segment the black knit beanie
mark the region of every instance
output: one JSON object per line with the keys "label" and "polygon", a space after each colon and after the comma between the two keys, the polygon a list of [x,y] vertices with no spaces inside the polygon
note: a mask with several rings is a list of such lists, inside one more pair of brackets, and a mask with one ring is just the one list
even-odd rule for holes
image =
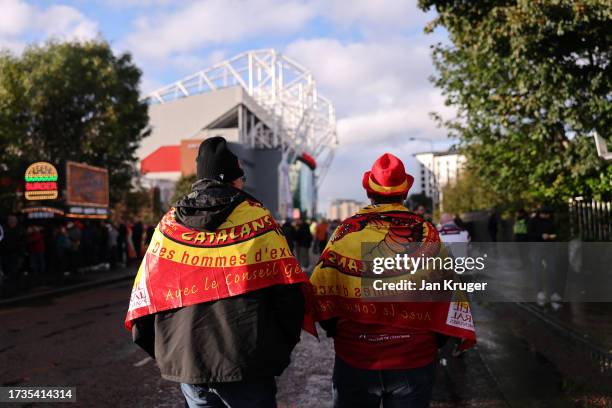
{"label": "black knit beanie", "polygon": [[209,178],[216,179],[224,182],[229,183],[243,176],[244,172],[239,165],[237,156],[228,148],[226,140],[220,136],[216,136],[204,140],[199,147],[198,155],[196,159],[197,179]]}

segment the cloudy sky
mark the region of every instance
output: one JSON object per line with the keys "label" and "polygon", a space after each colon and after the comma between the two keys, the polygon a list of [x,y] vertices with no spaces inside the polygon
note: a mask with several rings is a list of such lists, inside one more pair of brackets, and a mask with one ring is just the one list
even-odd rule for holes
{"label": "cloudy sky", "polygon": [[322,92],[336,104],[340,144],[334,161],[320,191],[320,202],[325,207],[334,198],[365,199],[360,183],[362,174],[380,154],[389,151],[405,160],[409,173],[418,169],[412,154],[431,149],[431,143],[422,140],[410,141],[410,137],[430,139],[438,150],[450,145],[443,129],[438,129],[429,114],[434,110],[447,116],[452,114],[428,79],[434,72],[429,45],[446,39],[443,31],[425,35],[422,27],[433,18],[417,9],[415,0],[251,0],[247,1],[235,0],[70,0],[62,1],[0,0],[0,46],[18,54],[28,43],[43,41],[48,38],[85,39],[100,37],[108,40],[117,52],[130,51],[144,73],[142,89],[145,93],[245,50],[259,48],[276,48],[311,70]]}

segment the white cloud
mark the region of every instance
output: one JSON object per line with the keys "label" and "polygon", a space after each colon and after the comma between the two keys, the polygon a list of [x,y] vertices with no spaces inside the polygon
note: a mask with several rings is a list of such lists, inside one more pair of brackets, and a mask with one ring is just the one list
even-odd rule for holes
{"label": "white cloud", "polygon": [[98,24],[87,18],[75,8],[61,5],[52,6],[43,11],[38,11],[35,20],[39,23],[37,28],[43,30],[46,36],[63,39],[78,40],[85,40],[95,38],[98,32]]}
{"label": "white cloud", "polygon": [[402,100],[412,98],[411,93],[431,88],[428,78],[432,71],[428,45],[409,38],[392,38],[385,41],[342,43],[336,39],[322,38],[309,40],[299,40],[287,46],[286,53],[310,69],[321,88],[332,97],[341,116],[346,112],[371,111],[382,107],[387,108],[396,107]]}
{"label": "white cloud", "polygon": [[323,10],[326,11],[326,16],[336,23],[346,27],[353,25],[368,26],[372,26],[379,30],[389,31],[410,28],[416,28],[421,29],[428,20],[429,16],[418,9],[416,0],[351,0],[350,2],[345,0],[329,0],[322,3]]}
{"label": "white cloud", "polygon": [[12,36],[17,35],[24,31],[28,25],[32,9],[27,3],[17,0],[0,0],[0,36]]}
{"label": "white cloud", "polygon": [[338,115],[338,130],[341,145],[375,140],[381,142],[409,136],[439,139],[445,137],[444,131],[438,128],[430,116],[431,111],[448,113],[441,96],[428,80],[433,70],[428,44],[422,38],[394,38],[384,42],[357,42],[344,44],[334,39],[301,40],[288,45],[286,53],[310,69],[322,92],[336,104]]}
{"label": "white cloud", "polygon": [[25,42],[8,38],[4,38],[0,37],[0,50],[7,50],[12,53],[14,54],[18,54],[19,53],[25,48],[26,44]]}
{"label": "white cloud", "polygon": [[140,91],[142,95],[147,95],[166,84],[162,83],[154,77],[145,73],[143,73],[141,80],[140,87]]}
{"label": "white cloud", "polygon": [[94,38],[98,31],[98,24],[85,16],[75,8],[62,5],[56,5],[43,9],[19,0],[0,0],[0,47],[8,49],[13,52],[18,53],[25,47],[26,42],[24,37],[32,37],[42,40],[52,37],[64,40],[84,40]]}
{"label": "white cloud", "polygon": [[[131,8],[136,7],[145,8],[155,6],[169,6],[173,4],[176,4],[176,0],[101,0],[103,4],[116,8]],[[187,0],[181,0],[186,4]]]}
{"label": "white cloud", "polygon": [[450,110],[444,106],[441,96],[435,91],[412,93],[413,99],[402,101],[402,104],[393,108],[379,109],[371,112],[350,114],[338,120],[338,132],[341,144],[356,144],[374,141],[381,142],[410,137],[422,137],[434,140],[446,138],[445,130],[438,128],[431,116],[431,112],[450,114]]}
{"label": "white cloud", "polygon": [[154,18],[142,18],[137,21],[134,32],[128,35],[123,44],[124,48],[131,50],[139,59],[159,60],[170,57],[174,54],[179,54],[223,43],[230,43],[264,34],[276,34],[297,32],[316,13],[312,6],[299,1],[261,0],[206,0],[188,4],[173,13],[166,12]]}

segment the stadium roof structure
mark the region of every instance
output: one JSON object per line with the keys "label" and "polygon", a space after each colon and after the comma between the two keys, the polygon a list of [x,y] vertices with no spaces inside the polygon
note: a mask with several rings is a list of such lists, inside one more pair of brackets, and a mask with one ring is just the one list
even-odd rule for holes
{"label": "stadium roof structure", "polygon": [[149,155],[141,161],[141,173],[144,174],[151,172],[180,172],[180,145],[173,145],[171,146],[162,146]]}
{"label": "stadium roof structure", "polygon": [[306,154],[315,159],[317,163],[317,182],[321,183],[330,165],[338,142],[336,126],[335,109],[330,100],[319,93],[311,72],[298,63],[273,49],[263,49],[244,52],[154,91],[145,98],[150,105],[165,104],[183,98],[231,87],[240,86],[260,107],[259,111],[267,126],[260,125],[252,127],[239,135],[240,142],[253,148],[279,148],[290,163]]}

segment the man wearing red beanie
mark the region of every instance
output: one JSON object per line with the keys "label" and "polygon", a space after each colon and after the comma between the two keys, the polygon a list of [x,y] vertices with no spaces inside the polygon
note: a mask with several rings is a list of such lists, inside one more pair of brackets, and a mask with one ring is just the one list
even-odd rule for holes
{"label": "man wearing red beanie", "polygon": [[[465,348],[475,341],[468,302],[399,302],[397,298],[372,300],[366,299],[364,282],[371,281],[363,248],[364,244],[371,243],[387,257],[406,252],[412,243],[420,250],[426,247],[434,247],[438,255],[440,241],[436,228],[420,216],[410,212],[403,204],[414,178],[406,174],[402,160],[387,152],[377,159],[370,171],[365,172],[362,183],[372,204],[342,222],[335,231],[323,252],[311,278],[315,292],[314,317],[334,340],[336,356],[333,375],[334,407],[362,407],[367,408],[392,407],[429,407],[435,375],[435,362],[438,348],[446,341],[447,336],[456,336],[465,339]],[[459,306],[468,323],[458,323],[448,318]]]}

